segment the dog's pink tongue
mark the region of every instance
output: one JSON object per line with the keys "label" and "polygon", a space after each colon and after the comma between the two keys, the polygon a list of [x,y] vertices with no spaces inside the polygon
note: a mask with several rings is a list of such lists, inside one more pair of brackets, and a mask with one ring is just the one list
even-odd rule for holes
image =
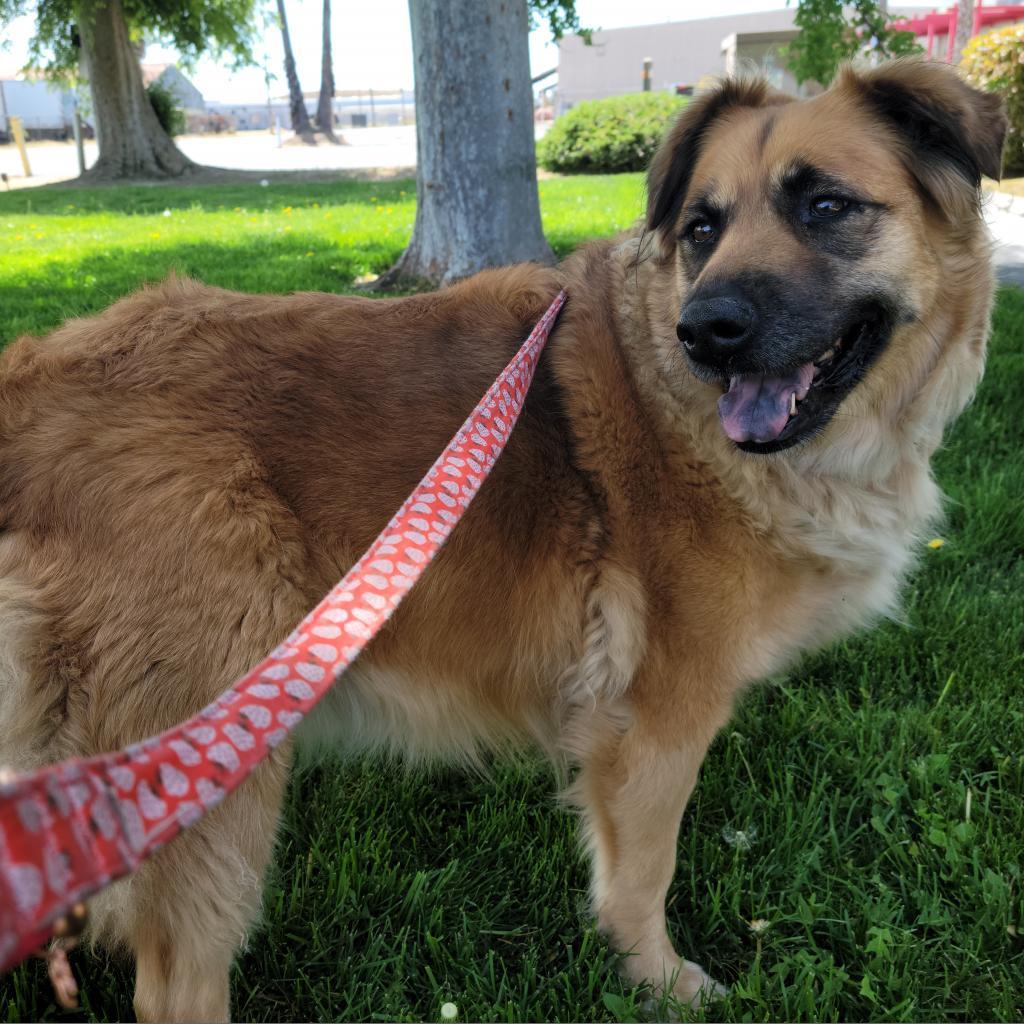
{"label": "dog's pink tongue", "polygon": [[814,363],[808,362],[787,376],[773,377],[755,374],[735,376],[731,378],[728,392],[719,399],[718,407],[721,423],[728,437],[738,443],[750,440],[762,443],[774,440],[780,435],[788,422],[793,393],[800,400],[806,395],[814,376]]}

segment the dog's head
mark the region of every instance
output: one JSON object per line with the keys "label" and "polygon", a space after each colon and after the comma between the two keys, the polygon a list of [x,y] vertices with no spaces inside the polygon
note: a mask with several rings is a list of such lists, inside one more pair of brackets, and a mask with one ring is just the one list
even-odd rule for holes
{"label": "dog's head", "polygon": [[755,453],[777,452],[820,436],[833,443],[844,425],[873,414],[898,417],[948,361],[947,347],[963,344],[971,356],[955,394],[936,399],[949,406],[947,419],[962,406],[980,373],[991,297],[991,274],[979,203],[981,175],[998,176],[1006,122],[997,97],[970,89],[948,65],[908,59],[865,70],[844,69],[830,91],[809,100],[793,101],[757,81],[728,81],[688,106],[650,167],[647,227],[655,236],[662,261],[674,267],[678,346],[692,374],[722,391],[718,404],[721,427],[738,448]]}

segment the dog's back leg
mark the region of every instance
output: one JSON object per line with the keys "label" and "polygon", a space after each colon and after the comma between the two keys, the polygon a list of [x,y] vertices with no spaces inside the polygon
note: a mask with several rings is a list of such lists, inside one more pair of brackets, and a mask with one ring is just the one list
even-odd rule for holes
{"label": "dog's back leg", "polygon": [[101,927],[112,928],[117,939],[128,944],[136,962],[135,1011],[139,1021],[221,1021],[229,1019],[229,972],[238,947],[242,946],[259,910],[264,871],[271,856],[278,812],[287,774],[286,756],[278,753],[206,819],[191,828],[163,850],[128,882],[105,895],[95,906]]}
{"label": "dog's back leg", "polygon": [[[126,501],[106,534],[53,535],[39,542],[24,534],[0,537],[0,760],[22,771],[52,761],[122,748],[193,716],[284,638],[314,602],[318,583],[303,591],[308,572],[304,548],[285,512],[256,480],[244,489],[225,472],[217,489],[206,480],[176,505],[155,493],[149,506]],[[91,936],[102,945],[129,951],[137,961],[136,1011],[144,1020],[220,1020],[229,1016],[229,973],[233,957],[257,917],[264,871],[271,855],[290,755],[281,747],[234,795],[161,851],[135,875],[90,901]]]}

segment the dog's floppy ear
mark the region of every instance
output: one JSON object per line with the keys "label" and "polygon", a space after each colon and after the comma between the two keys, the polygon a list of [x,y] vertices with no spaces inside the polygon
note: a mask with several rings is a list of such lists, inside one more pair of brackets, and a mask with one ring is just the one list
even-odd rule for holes
{"label": "dog's floppy ear", "polygon": [[679,214],[704,138],[714,123],[730,110],[743,107],[754,108],[787,102],[791,99],[772,90],[763,79],[725,79],[712,90],[692,101],[679,116],[651,163],[648,179],[647,229],[663,235],[672,228]]}
{"label": "dog's floppy ear", "polygon": [[944,62],[905,57],[870,69],[844,68],[836,86],[854,92],[871,110],[885,119],[902,142],[902,161],[924,195],[954,220],[977,209],[982,175],[1000,178],[1002,150],[1008,125],[999,96],[968,87],[956,69]]}

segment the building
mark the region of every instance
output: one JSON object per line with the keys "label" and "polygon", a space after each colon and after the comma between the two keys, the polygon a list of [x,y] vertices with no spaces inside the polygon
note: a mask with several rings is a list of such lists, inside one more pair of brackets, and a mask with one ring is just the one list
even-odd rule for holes
{"label": "building", "polygon": [[141,64],[143,85],[148,88],[152,84],[157,83],[174,97],[178,105],[187,115],[203,113],[206,107],[203,95],[187,77],[174,65],[166,64]]}
{"label": "building", "polygon": [[[594,32],[590,47],[578,36],[565,36],[559,43],[558,85],[555,100],[555,114],[560,114],[584,100],[641,91],[644,60],[651,59],[651,88],[658,91],[695,88],[712,77],[747,69],[757,69],[776,88],[794,95],[807,95],[819,90],[814,82],[800,86],[785,65],[783,48],[797,37],[795,4],[785,9],[647,25]],[[902,6],[889,8],[892,15],[917,14],[928,8]]]}
{"label": "building", "polygon": [[0,76],[0,140],[6,141],[10,138],[9,117],[20,117],[29,136],[35,138],[50,138],[67,139],[73,134],[73,122],[75,99],[71,92],[40,77],[11,76],[7,77]]}
{"label": "building", "polygon": [[[377,128],[385,126],[411,125],[416,123],[416,93],[411,89],[350,89],[335,92],[333,102],[335,128]],[[211,103],[207,104],[208,108],[231,118],[235,127],[241,130],[267,127],[268,103]],[[282,128],[292,128],[291,102],[286,94],[273,97],[269,107],[271,117],[279,121]],[[302,95],[310,120],[315,120],[319,92],[304,92]]]}

